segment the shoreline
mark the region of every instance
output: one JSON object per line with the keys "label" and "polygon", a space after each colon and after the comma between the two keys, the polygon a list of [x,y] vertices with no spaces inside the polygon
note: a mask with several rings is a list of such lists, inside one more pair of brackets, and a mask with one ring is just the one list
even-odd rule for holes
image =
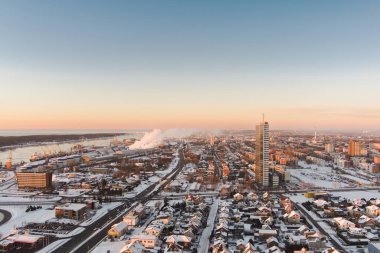
{"label": "shoreline", "polygon": [[21,147],[30,146],[47,145],[57,143],[77,141],[83,138],[89,140],[93,139],[114,137],[126,135],[131,135],[131,133],[93,133],[89,134],[62,134],[58,135],[54,134],[50,135],[38,135],[16,136],[0,136],[0,151],[5,151]]}

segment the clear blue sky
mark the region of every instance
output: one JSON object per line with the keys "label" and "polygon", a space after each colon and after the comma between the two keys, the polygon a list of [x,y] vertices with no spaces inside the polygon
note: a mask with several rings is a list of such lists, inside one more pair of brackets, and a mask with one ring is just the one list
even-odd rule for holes
{"label": "clear blue sky", "polygon": [[0,1],[0,104],[3,120],[2,128],[119,128],[182,127],[250,128],[259,120],[262,112],[266,112],[268,120],[277,128],[308,128],[377,129],[380,122],[380,1],[152,1],[12,1]]}

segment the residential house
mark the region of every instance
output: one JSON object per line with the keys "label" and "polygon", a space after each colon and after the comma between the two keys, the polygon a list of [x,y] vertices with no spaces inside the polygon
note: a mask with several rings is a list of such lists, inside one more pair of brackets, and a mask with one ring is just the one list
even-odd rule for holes
{"label": "residential house", "polygon": [[174,244],[174,243],[182,246],[182,247],[187,249],[191,247],[191,243],[192,239],[191,238],[184,235],[172,235],[167,238],[166,243],[167,245]]}
{"label": "residential house", "polygon": [[355,226],[356,225],[352,222],[347,220],[347,219],[340,217],[336,217],[338,218],[334,218],[333,220],[335,224],[338,228],[342,230],[346,230],[350,228],[354,228]]}
{"label": "residential house", "polygon": [[142,244],[145,248],[151,248],[151,249],[157,246],[158,242],[158,240],[156,236],[143,233],[139,233],[141,234],[134,235],[130,238],[131,242],[138,242]]}
{"label": "residential house", "polygon": [[278,239],[275,237],[272,236],[270,237],[266,240],[267,247],[270,248],[274,246],[277,246],[278,248],[279,244]]}
{"label": "residential house", "polygon": [[305,235],[308,241],[309,249],[310,250],[314,251],[318,251],[323,248],[325,248],[326,240],[326,238],[319,233],[312,233],[314,234]]}
{"label": "residential house", "polygon": [[183,247],[175,243],[167,245],[166,246],[164,250],[164,253],[183,253]]}
{"label": "residential house", "polygon": [[78,220],[82,220],[86,216],[87,210],[87,206],[86,204],[74,203],[69,203],[71,204],[67,204],[60,206],[55,207],[55,216],[58,218],[64,218]]}
{"label": "residential house", "polygon": [[242,253],[255,253],[259,251],[255,250],[252,244],[248,242]]}
{"label": "residential house", "polygon": [[363,210],[359,207],[355,206],[349,206],[348,208],[347,206],[347,211],[349,216],[355,217],[359,217],[363,214]]}
{"label": "residential house", "polygon": [[277,232],[276,230],[268,229],[270,230],[264,229],[259,229],[258,232],[258,236],[264,239],[266,239],[273,236],[277,236]]}
{"label": "residential house", "polygon": [[367,206],[365,209],[367,214],[371,216],[379,216],[380,214],[380,208],[378,206],[374,205],[369,205],[371,206]]}
{"label": "residential house", "polygon": [[233,197],[234,200],[237,201],[243,201],[244,200],[244,196],[242,194],[238,193],[236,193]]}
{"label": "residential house", "polygon": [[279,248],[280,247],[274,246],[270,248],[269,247],[266,251],[265,249],[265,253],[280,253],[284,252]]}
{"label": "residential house", "polygon": [[376,222],[375,219],[371,218],[367,217],[369,216],[363,215],[358,219],[357,223],[359,228],[360,226],[361,228],[368,227],[372,227],[372,228],[376,226]]}
{"label": "residential house", "polygon": [[128,224],[126,222],[122,221],[122,222],[112,225],[111,229],[108,232],[108,234],[110,237],[119,238],[123,235],[128,231]]}
{"label": "residential house", "polygon": [[300,235],[290,234],[289,237],[289,243],[293,245],[307,245],[307,240],[305,236],[304,235]]}
{"label": "residential house", "polygon": [[327,207],[328,203],[328,202],[322,199],[318,199],[314,201],[313,202],[313,206],[316,208],[320,209],[324,209],[326,205]]}
{"label": "residential house", "polygon": [[258,196],[257,194],[251,192],[251,193],[248,194],[246,198],[248,199],[246,200],[257,201],[259,197]]}
{"label": "residential house", "polygon": [[162,221],[166,226],[172,219],[172,214],[171,214],[168,212],[160,212],[158,216],[157,215],[156,219]]}
{"label": "residential house", "polygon": [[328,248],[322,251],[322,253],[341,253],[333,247],[330,248]]}
{"label": "residential house", "polygon": [[348,234],[353,237],[365,237],[367,233],[367,231],[366,230],[362,228],[350,227],[348,230]]}
{"label": "residential house", "polygon": [[289,213],[287,217],[287,221],[290,223],[296,224],[300,223],[300,219],[301,217],[299,213],[293,210],[293,211]]}
{"label": "residential house", "polygon": [[134,212],[129,212],[128,214],[123,217],[123,221],[127,224],[128,224],[129,227],[133,227],[137,226],[140,220],[139,216],[133,213]]}
{"label": "residential house", "polygon": [[157,236],[157,237],[161,235],[161,233],[165,226],[163,222],[159,220],[154,220],[148,225],[144,231],[146,233],[150,235],[152,235]]}
{"label": "residential house", "polygon": [[145,247],[140,243],[136,241],[135,241],[127,244],[121,249],[119,253],[145,253]]}

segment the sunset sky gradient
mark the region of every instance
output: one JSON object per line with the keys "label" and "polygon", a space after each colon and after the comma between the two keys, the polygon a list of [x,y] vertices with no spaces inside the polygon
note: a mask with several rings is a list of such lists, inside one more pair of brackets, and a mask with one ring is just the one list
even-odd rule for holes
{"label": "sunset sky gradient", "polygon": [[0,129],[126,129],[149,128],[225,128],[252,129],[264,112],[273,129],[340,129],[345,130],[380,129],[380,1],[155,1],[23,1],[13,0],[0,2]]}

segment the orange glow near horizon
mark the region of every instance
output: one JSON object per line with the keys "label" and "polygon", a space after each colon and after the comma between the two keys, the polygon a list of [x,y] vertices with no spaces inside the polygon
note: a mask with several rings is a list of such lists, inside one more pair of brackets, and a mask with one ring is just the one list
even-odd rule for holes
{"label": "orange glow near horizon", "polygon": [[[155,111],[143,110],[136,112],[125,110],[115,110],[108,113],[104,110],[83,112],[83,111],[66,112],[62,111],[58,114],[53,112],[42,114],[42,112],[37,114],[27,113],[17,115],[17,118],[12,115],[4,115],[0,129],[112,129],[136,129],[159,128],[197,128],[220,129],[254,129],[254,125],[261,121],[261,112],[244,110],[239,113],[238,111],[210,111],[204,110],[200,112],[198,108],[194,111],[188,110],[178,110],[171,109]],[[270,124],[271,129],[340,129],[344,130],[361,129],[375,129],[380,123],[379,118],[368,115],[364,115],[358,119],[356,114],[351,115],[343,112],[337,113],[321,113],[317,111],[310,110],[300,111],[288,109],[272,109],[266,112],[266,119]]]}

